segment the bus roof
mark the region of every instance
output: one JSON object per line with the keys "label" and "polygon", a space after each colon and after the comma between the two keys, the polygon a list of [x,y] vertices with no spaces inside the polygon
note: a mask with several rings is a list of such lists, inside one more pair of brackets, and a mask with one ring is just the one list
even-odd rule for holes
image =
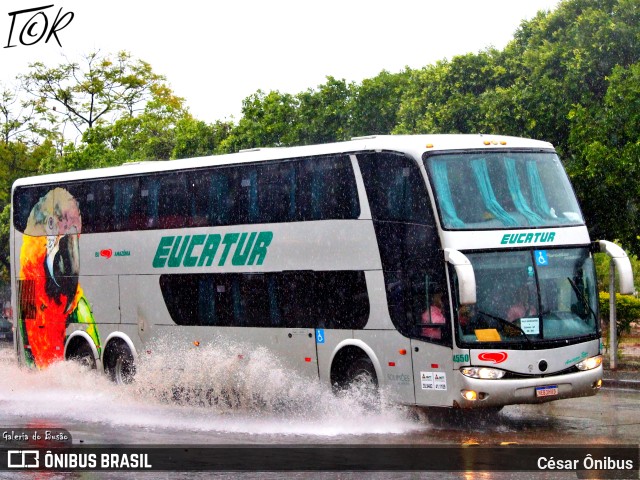
{"label": "bus roof", "polygon": [[241,151],[237,153],[199,157],[167,161],[141,161],[126,163],[120,166],[44,175],[19,179],[14,183],[13,187],[24,185],[53,183],[86,179],[134,175],[154,172],[196,168],[215,165],[225,165],[340,153],[350,153],[364,151],[398,151],[420,158],[424,152],[433,151],[463,150],[489,148],[502,148],[506,149],[517,148],[554,149],[549,142],[507,136],[479,134],[471,135],[449,134],[437,135],[378,135],[355,137],[349,141],[305,146],[256,148]]}

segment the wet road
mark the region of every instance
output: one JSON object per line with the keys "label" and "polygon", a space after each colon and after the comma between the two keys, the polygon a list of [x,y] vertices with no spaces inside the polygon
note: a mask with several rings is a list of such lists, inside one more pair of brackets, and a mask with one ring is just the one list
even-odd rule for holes
{"label": "wet road", "polygon": [[[247,445],[308,444],[499,445],[504,442],[521,444],[583,445],[640,444],[640,391],[604,390],[596,397],[563,400],[543,405],[509,406],[496,416],[452,418],[422,413],[394,405],[384,405],[374,412],[365,407],[356,392],[337,398],[325,386],[297,378],[275,367],[270,359],[257,357],[245,365],[218,365],[209,369],[209,375],[219,378],[217,401],[210,405],[212,399],[197,391],[182,395],[177,402],[171,394],[175,375],[149,365],[149,370],[140,372],[139,381],[124,387],[115,386],[103,376],[71,363],[60,363],[40,372],[17,368],[9,349],[0,347],[0,427],[64,428],[71,432],[74,444],[242,444]],[[457,476],[440,478],[504,478],[499,474],[481,473],[464,477]],[[233,398],[223,395],[230,383],[240,393]],[[183,377],[180,382],[199,384],[201,377]],[[208,364],[196,358],[200,366]],[[388,473],[383,478],[396,478]]]}

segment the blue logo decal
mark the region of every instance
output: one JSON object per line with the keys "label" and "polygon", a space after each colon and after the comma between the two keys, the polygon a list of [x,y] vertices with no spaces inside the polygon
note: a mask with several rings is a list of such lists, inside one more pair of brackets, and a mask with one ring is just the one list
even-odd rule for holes
{"label": "blue logo decal", "polygon": [[319,344],[324,344],[325,342],[324,329],[316,329],[316,342]]}
{"label": "blue logo decal", "polygon": [[545,250],[535,250],[534,253],[535,258],[537,266],[547,266],[548,264],[548,260],[547,251]]}

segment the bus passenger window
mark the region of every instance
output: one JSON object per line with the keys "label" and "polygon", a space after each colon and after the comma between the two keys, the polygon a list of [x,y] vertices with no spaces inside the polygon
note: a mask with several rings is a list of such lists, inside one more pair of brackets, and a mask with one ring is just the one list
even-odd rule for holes
{"label": "bus passenger window", "polygon": [[320,328],[359,329],[366,325],[369,315],[369,304],[364,273],[360,271],[316,272],[300,271],[253,274],[227,273],[223,274],[166,274],[160,276],[160,285],[165,304],[172,319],[177,325],[201,325],[257,327]]}
{"label": "bus passenger window", "polygon": [[300,205],[300,220],[314,220],[358,218],[360,212],[354,174],[349,156],[343,156],[303,159],[300,170],[301,175],[298,181]]}
{"label": "bus passenger window", "polygon": [[95,204],[94,217],[98,225],[103,225],[102,229],[105,231],[113,231],[114,226],[113,207],[113,196],[112,187],[113,181],[108,181],[106,182],[95,182],[93,191]]}
{"label": "bus passenger window", "polygon": [[116,231],[135,230],[144,225],[138,215],[137,202],[139,198],[139,182],[137,177],[129,180],[116,180],[114,184],[114,205],[113,209],[114,217],[114,227]]}
{"label": "bus passenger window", "polygon": [[258,179],[258,209],[261,215],[260,219],[260,223],[267,223],[286,222],[295,220],[296,204],[296,169],[295,167],[298,162],[289,162],[265,165],[260,167]]}
{"label": "bus passenger window", "polygon": [[160,186],[157,199],[158,203],[158,228],[164,229],[179,228],[186,226],[186,221],[188,214],[187,203],[188,193],[186,181],[186,176],[184,172],[178,173],[175,172],[163,175],[160,180]]}
{"label": "bus passenger window", "polygon": [[234,203],[230,194],[229,179],[229,169],[222,169],[212,172],[210,177],[207,191],[208,195],[208,207],[206,211],[207,216],[211,225],[225,225],[230,223],[230,214],[233,208]]}

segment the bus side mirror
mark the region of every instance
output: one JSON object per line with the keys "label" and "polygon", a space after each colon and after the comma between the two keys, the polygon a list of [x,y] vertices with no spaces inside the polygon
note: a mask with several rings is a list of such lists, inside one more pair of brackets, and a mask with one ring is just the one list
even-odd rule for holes
{"label": "bus side mirror", "polygon": [[454,249],[446,248],[444,251],[445,261],[451,264],[455,269],[458,278],[459,296],[459,301],[460,305],[471,305],[476,303],[476,284],[474,271],[470,261],[464,254]]}
{"label": "bus side mirror", "polygon": [[601,240],[596,243],[598,243],[600,251],[606,253],[614,263],[619,275],[619,290],[621,294],[633,294],[634,292],[633,275],[630,261],[624,250],[613,242]]}

